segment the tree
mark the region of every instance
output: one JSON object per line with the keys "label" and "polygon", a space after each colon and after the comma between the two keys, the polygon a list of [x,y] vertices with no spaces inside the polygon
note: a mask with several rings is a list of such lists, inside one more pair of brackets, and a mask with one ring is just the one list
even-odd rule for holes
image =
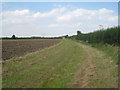
{"label": "tree", "polygon": [[15,39],[16,38],[15,35],[12,35],[12,39]]}
{"label": "tree", "polygon": [[77,35],[80,35],[82,33],[79,31],[77,31]]}
{"label": "tree", "polygon": [[65,38],[68,38],[68,35],[66,35]]}

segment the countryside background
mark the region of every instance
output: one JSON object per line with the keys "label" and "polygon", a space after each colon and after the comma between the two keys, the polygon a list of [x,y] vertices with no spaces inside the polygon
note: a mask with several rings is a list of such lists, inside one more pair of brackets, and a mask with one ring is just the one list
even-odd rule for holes
{"label": "countryside background", "polygon": [[[120,37],[119,39],[120,28],[117,24],[117,7],[113,7],[118,3],[97,3],[92,3],[34,3],[3,3],[4,8],[3,17],[3,27],[2,46],[2,84],[3,88],[119,88],[119,53]],[[37,7],[30,8],[34,6]]]}

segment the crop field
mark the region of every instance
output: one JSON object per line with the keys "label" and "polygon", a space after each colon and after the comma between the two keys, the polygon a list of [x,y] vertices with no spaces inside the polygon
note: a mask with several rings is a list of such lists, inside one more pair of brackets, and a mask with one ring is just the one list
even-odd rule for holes
{"label": "crop field", "polygon": [[[117,47],[112,46],[108,45],[109,46],[99,45],[95,45],[87,44],[81,41],[76,41],[67,39],[63,39],[63,40],[35,40],[29,41],[30,40],[13,41],[4,41],[4,43],[6,42],[10,44],[12,46],[10,50],[14,48],[12,51],[19,47],[20,47],[16,52],[23,53],[23,51],[17,51],[21,49],[24,50],[31,52],[32,50],[38,50],[36,51],[19,57],[8,59],[10,60],[4,60],[2,71],[3,78],[2,79],[2,84],[3,88],[118,88],[118,64],[117,55],[118,51]],[[41,49],[41,47],[46,49],[40,50],[37,49]],[[48,48],[44,48],[48,46],[51,46]],[[33,48],[33,46],[37,48],[34,49]],[[16,45],[15,47],[12,45]],[[42,45],[39,44],[41,43]],[[14,53],[15,54],[15,50]]]}
{"label": "crop field", "polygon": [[0,88],[4,90],[5,89],[29,89],[31,88],[36,89],[36,88],[40,89],[44,88],[49,89],[65,89],[97,89],[101,88],[102,90],[105,89],[118,90],[120,87],[120,23],[118,23],[119,18],[118,17],[120,2],[108,2],[107,0],[103,0],[106,2],[101,2],[98,0],[98,2],[89,2],[89,0],[86,2],[81,2],[78,0],[74,1],[68,0],[58,2],[54,1],[36,2],[23,2],[19,0],[19,3],[14,1],[15,2],[9,2],[9,0],[3,1],[3,4],[1,1],[2,10],[0,10],[1,21],[0,28],[1,26],[0,41]]}
{"label": "crop field", "polygon": [[61,40],[59,39],[22,39],[24,40],[20,39],[22,40],[16,39],[18,40],[2,40],[2,59],[5,60],[15,57],[24,55],[28,53],[33,52],[37,50],[39,50],[44,48],[49,47],[59,42]]}

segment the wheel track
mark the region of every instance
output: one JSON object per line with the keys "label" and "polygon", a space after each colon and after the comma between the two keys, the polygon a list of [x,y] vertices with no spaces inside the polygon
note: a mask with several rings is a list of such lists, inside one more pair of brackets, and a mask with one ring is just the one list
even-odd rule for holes
{"label": "wheel track", "polygon": [[80,73],[79,71],[76,79],[77,84],[77,88],[90,88],[89,85],[89,80],[94,74],[93,68],[96,66],[93,65],[93,61],[94,59],[92,49],[82,45],[81,46],[84,50],[86,54],[85,57],[86,55],[85,60],[85,65],[82,71]]}

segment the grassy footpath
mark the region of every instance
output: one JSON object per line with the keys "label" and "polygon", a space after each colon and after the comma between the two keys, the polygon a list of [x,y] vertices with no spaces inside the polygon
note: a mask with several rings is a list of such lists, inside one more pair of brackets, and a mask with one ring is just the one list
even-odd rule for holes
{"label": "grassy footpath", "polygon": [[93,47],[80,43],[70,40],[63,40],[58,44],[49,48],[44,49],[44,50],[31,53],[25,56],[9,60],[4,62],[3,69],[3,88],[52,88],[59,88],[72,87],[70,88],[77,87],[75,88],[84,87],[111,87],[118,87],[117,84],[117,78],[118,80],[117,73],[117,66],[113,58],[112,60],[110,56],[105,57],[107,56],[101,51],[100,51]]}

